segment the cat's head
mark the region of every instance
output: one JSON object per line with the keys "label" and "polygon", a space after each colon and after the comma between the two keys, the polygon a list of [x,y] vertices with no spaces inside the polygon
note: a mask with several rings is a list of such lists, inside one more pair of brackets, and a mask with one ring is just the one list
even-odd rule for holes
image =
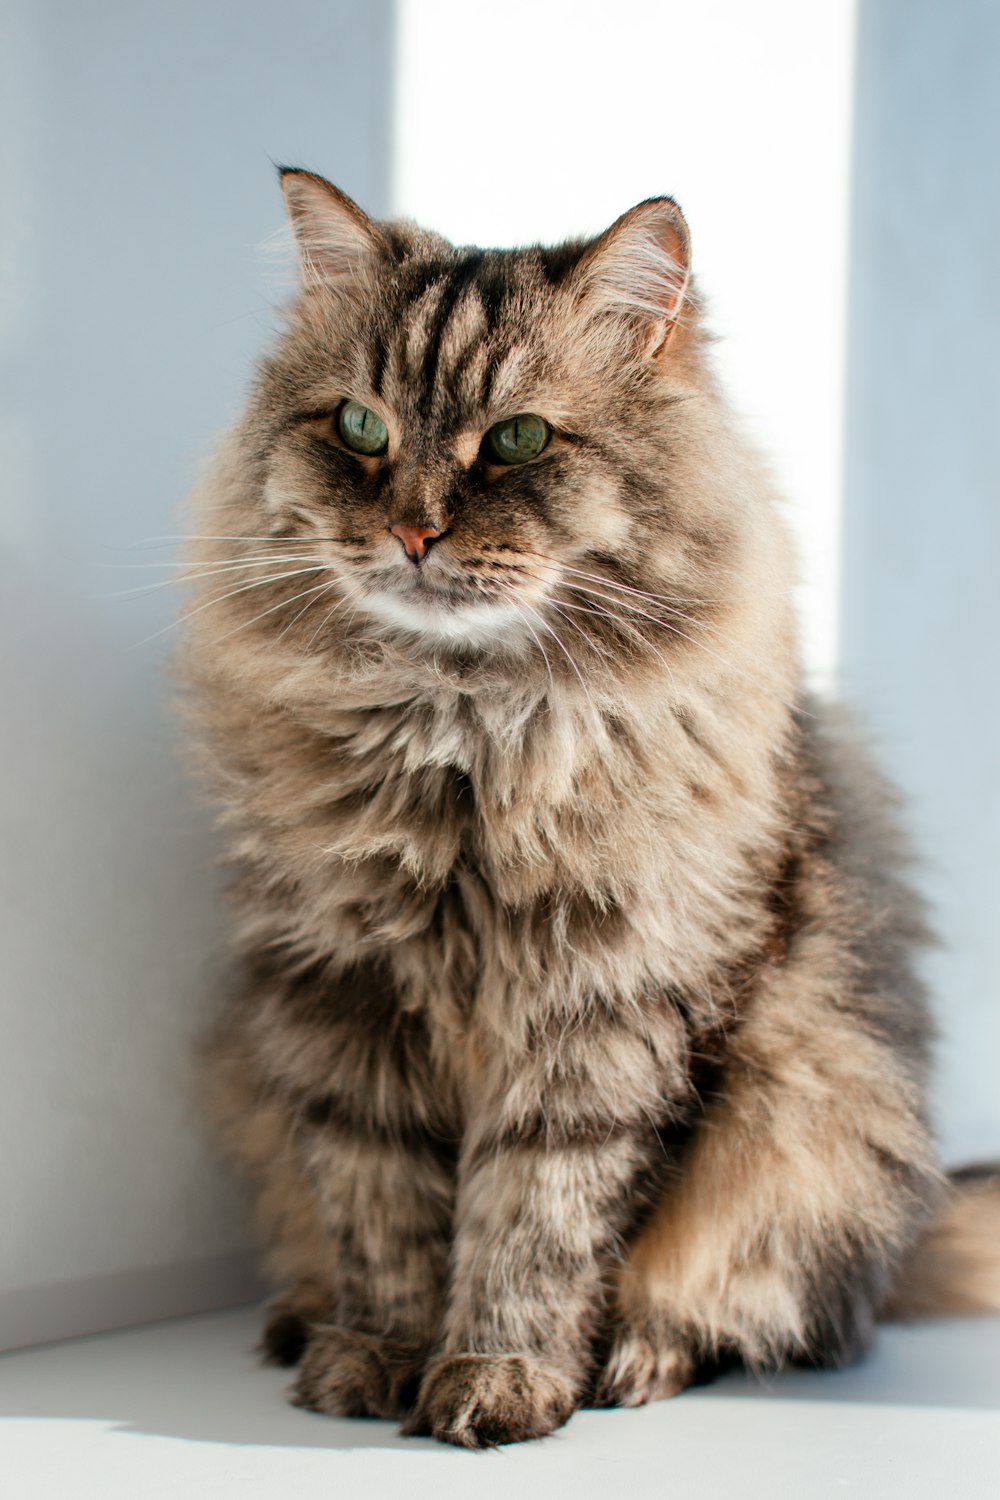
{"label": "cat's head", "polygon": [[707,395],[689,268],[689,237],[681,211],[669,197],[641,202],[595,240],[509,251],[458,248],[411,225],[376,223],[342,193],[314,174],[289,169],[281,179],[297,246],[302,286],[279,347],[262,368],[248,421],[268,527],[274,535],[304,538],[341,581],[357,620],[373,632],[400,632],[430,647],[528,649],[558,623],[596,640],[610,629],[646,635],[654,598],[697,601],[725,542],[726,525],[706,507],[700,471]]}

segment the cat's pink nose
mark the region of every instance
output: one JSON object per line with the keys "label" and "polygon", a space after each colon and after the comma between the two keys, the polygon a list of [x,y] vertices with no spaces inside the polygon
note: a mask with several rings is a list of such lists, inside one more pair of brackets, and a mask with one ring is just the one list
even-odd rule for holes
{"label": "cat's pink nose", "polygon": [[390,532],[402,541],[407,556],[413,563],[418,563],[424,557],[429,543],[443,534],[440,529],[428,526],[422,527],[395,523],[390,525]]}

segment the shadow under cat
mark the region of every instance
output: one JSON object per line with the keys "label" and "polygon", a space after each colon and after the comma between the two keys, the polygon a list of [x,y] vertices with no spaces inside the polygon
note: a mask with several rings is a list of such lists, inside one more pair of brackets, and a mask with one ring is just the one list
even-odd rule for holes
{"label": "shadow under cat", "polygon": [[[170,1437],[200,1443],[331,1450],[396,1449],[415,1454],[453,1454],[430,1439],[402,1438],[393,1423],[366,1419],[321,1418],[285,1405],[277,1399],[288,1372],[260,1367],[253,1352],[259,1314],[256,1308],[167,1323],[20,1353],[0,1358],[0,1419],[14,1417],[107,1421],[124,1431]],[[642,1412],[599,1415],[602,1426],[627,1422],[662,1423],[676,1442],[704,1404],[756,1403],[764,1410],[789,1402],[1000,1413],[1000,1367],[995,1358],[999,1319],[951,1320],[881,1330],[874,1352],[861,1363],[835,1373],[792,1369],[765,1380],[736,1371]],[[572,1445],[573,1434],[589,1423],[586,1413],[577,1413],[558,1442]]]}

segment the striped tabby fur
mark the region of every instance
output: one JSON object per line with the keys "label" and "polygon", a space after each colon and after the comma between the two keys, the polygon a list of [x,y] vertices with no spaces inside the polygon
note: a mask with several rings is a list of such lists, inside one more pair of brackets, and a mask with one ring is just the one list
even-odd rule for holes
{"label": "striped tabby fur", "polygon": [[[789,598],[790,554],[766,473],[742,440],[710,373],[680,211],[666,198],[639,205],[595,242],[509,252],[458,249],[408,224],[376,224],[322,179],[291,171],[283,179],[302,264],[303,290],[193,505],[189,568],[196,582],[184,659],[190,709],[237,875],[238,943],[247,980],[210,1052],[209,1085],[225,1139],[256,1180],[271,1272],[283,1289],[270,1309],[263,1347],[273,1360],[300,1364],[294,1400],[319,1411],[403,1417],[407,1429],[473,1447],[545,1434],[584,1402],[634,1404],[678,1391],[706,1366],[734,1357],[764,1369],[790,1358],[836,1364],[856,1354],[937,1208],[942,1189],[926,1124],[927,1018],[911,964],[923,930],[901,868],[890,800],[845,728],[801,695]],[[482,447],[489,425],[523,411],[544,416],[554,436],[536,461],[502,469]],[[345,398],[375,410],[390,431],[384,458],[349,452],[334,419]],[[416,567],[389,525],[443,533]]]}

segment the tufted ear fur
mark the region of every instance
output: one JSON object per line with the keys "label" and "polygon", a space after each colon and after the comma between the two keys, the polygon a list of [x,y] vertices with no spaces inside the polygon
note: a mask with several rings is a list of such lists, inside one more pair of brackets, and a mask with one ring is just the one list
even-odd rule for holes
{"label": "tufted ear fur", "polygon": [[364,280],[366,270],[378,261],[391,255],[389,246],[377,225],[344,193],[320,176],[304,170],[281,168],[281,185],[296,244],[303,283],[306,287],[319,285],[349,290]]}
{"label": "tufted ear fur", "polygon": [[690,278],[690,237],[682,212],[672,199],[664,197],[646,200],[624,214],[586,250],[574,273],[590,315],[620,317],[637,328],[643,353],[652,359],[662,350],[681,316]]}

